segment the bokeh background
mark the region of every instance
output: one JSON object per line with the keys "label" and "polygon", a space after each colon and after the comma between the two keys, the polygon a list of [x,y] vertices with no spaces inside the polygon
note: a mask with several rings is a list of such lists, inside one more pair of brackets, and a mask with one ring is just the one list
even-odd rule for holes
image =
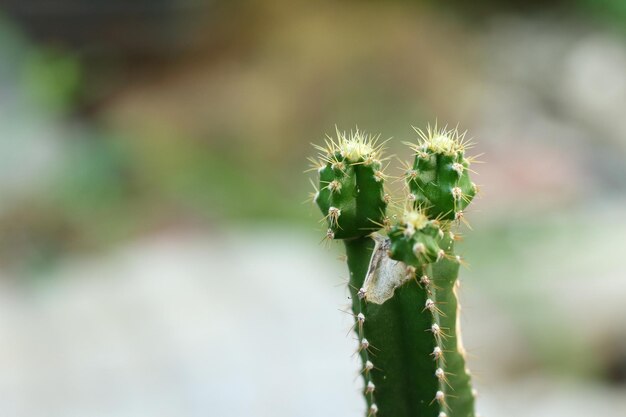
{"label": "bokeh background", "polygon": [[245,1],[2,0],[0,8],[0,415],[22,417],[247,416],[361,416],[364,410],[348,315],[340,311],[348,303],[340,245],[324,248],[318,210],[305,201],[310,190],[306,159],[327,132],[358,127],[392,139],[389,152],[407,160],[410,156],[402,141],[416,138],[410,125],[457,124],[475,138],[484,163],[477,168],[482,197],[467,214],[473,228],[460,248],[471,267],[463,271],[464,332],[483,416],[626,416],[626,241],[626,2],[622,0],[534,1]]}

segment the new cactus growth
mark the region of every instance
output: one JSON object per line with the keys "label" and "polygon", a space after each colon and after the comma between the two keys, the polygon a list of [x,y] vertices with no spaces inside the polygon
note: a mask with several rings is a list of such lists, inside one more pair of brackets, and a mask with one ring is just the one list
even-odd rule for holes
{"label": "new cactus growth", "polygon": [[[420,143],[410,145],[416,156],[406,175],[409,192],[404,213],[392,222],[386,214],[389,198],[384,191],[385,176],[382,172],[382,148],[373,138],[358,131],[349,135],[338,133],[336,139],[327,138],[326,147],[317,147],[321,154],[316,164],[319,174],[319,188],[314,199],[321,210],[328,226],[327,238],[344,241],[350,275],[349,284],[359,353],[362,362],[363,392],[367,406],[365,416],[401,417],[474,417],[474,396],[458,326],[459,308],[457,297],[459,266],[462,260],[454,251],[455,234],[453,230],[462,218],[464,210],[476,194],[476,187],[469,179],[470,160],[464,154],[467,145],[457,131],[435,128],[420,133]],[[387,236],[375,232],[383,228]]]}
{"label": "new cactus growth", "polygon": [[464,141],[464,134],[459,134],[457,130],[438,129],[435,125],[434,129],[429,127],[426,132],[416,129],[420,137],[420,142],[416,144],[408,143],[416,154],[412,169],[406,174],[411,193],[410,196],[416,204],[428,210],[430,216],[448,220],[453,219],[459,219],[467,205],[471,202],[477,191],[476,186],[469,180],[469,169],[470,161],[465,156],[464,151],[468,144]]}
{"label": "new cactus growth", "polygon": [[320,156],[319,167],[319,190],[314,198],[328,221],[328,230],[327,234],[329,238],[348,239],[366,236],[379,228],[384,219],[384,215],[387,204],[383,190],[384,176],[380,156],[382,145],[377,145],[375,138],[366,136],[358,130],[348,136],[337,131],[337,139],[327,138],[326,148],[319,148],[322,152]]}

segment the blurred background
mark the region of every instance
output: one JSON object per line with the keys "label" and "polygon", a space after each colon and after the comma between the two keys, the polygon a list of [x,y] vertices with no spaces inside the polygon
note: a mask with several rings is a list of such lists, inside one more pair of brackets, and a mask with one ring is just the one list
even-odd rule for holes
{"label": "blurred background", "polygon": [[473,228],[459,249],[471,265],[462,272],[463,325],[482,416],[626,416],[626,275],[623,267],[626,225],[626,0],[329,1],[61,0],[1,0],[0,13],[0,415],[17,417],[248,416],[362,416],[364,410],[348,315],[340,311],[348,302],[340,245],[324,248],[318,210],[305,201],[310,190],[306,158],[325,134],[356,127],[391,138],[389,152],[407,160],[411,155],[400,142],[416,138],[411,125],[422,127],[435,120],[469,130],[485,163],[476,167],[483,196],[467,214]]}

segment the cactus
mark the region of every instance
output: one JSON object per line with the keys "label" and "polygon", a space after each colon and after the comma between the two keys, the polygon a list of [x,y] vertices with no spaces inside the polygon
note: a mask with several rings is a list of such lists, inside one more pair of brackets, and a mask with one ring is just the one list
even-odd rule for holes
{"label": "cactus", "polygon": [[414,200],[416,205],[422,206],[428,210],[429,215],[443,219],[460,219],[466,206],[471,202],[477,191],[476,185],[469,180],[469,170],[470,160],[464,156],[464,151],[469,145],[464,138],[464,134],[459,134],[457,130],[438,129],[435,125],[434,129],[429,127],[426,133],[416,128],[421,140],[418,144],[408,144],[415,151],[415,158],[412,170],[407,171],[406,177],[411,191],[410,198]]}
{"label": "cactus", "polygon": [[[477,188],[469,179],[470,160],[464,154],[468,144],[456,130],[439,129],[435,126],[425,133],[418,130],[420,142],[410,145],[415,153],[415,162],[407,167],[405,177],[409,192],[402,216],[387,216],[386,211],[390,198],[384,191],[386,175],[382,173],[383,147],[376,139],[357,130],[349,135],[339,132],[335,139],[327,138],[325,147],[316,147],[320,152],[319,159],[313,161],[319,174],[319,185],[313,199],[323,213],[327,226],[326,238],[330,240],[340,239],[344,242],[350,275],[349,284],[359,354],[362,364],[363,392],[367,407],[365,416],[400,417],[475,417],[474,405],[475,395],[466,365],[458,320],[460,307],[457,298],[459,265],[464,261],[453,251],[458,235],[454,232],[463,218],[463,211],[475,196]],[[386,236],[377,232],[383,228]]]}
{"label": "cactus", "polygon": [[384,177],[380,156],[382,145],[377,145],[375,138],[366,136],[357,130],[348,137],[338,131],[336,141],[329,137],[326,142],[326,148],[318,147],[321,152],[318,171],[320,187],[315,196],[315,201],[325,215],[329,227],[327,233],[328,238],[349,239],[363,237],[380,228],[380,224],[384,219],[384,215],[387,203],[383,190]]}

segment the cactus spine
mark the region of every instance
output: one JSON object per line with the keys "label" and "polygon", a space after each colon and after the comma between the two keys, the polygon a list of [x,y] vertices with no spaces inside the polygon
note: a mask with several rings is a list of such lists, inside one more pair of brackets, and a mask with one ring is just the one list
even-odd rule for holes
{"label": "cactus spine", "polygon": [[[386,176],[382,172],[382,146],[373,138],[357,131],[348,135],[337,132],[337,139],[328,138],[325,147],[317,147],[321,157],[315,162],[319,175],[319,188],[314,197],[328,224],[327,238],[344,240],[350,276],[349,283],[359,353],[362,361],[363,391],[367,405],[366,416],[399,417],[474,417],[474,393],[466,366],[458,321],[457,278],[461,258],[454,253],[455,234],[453,230],[463,218],[463,211],[476,194],[476,187],[469,179],[470,160],[464,155],[467,144],[457,131],[429,127],[426,133],[418,130],[420,142],[411,145],[416,159],[404,175],[410,192],[402,217],[392,222],[386,214],[389,199],[383,188]],[[373,232],[383,228],[388,237]]]}

